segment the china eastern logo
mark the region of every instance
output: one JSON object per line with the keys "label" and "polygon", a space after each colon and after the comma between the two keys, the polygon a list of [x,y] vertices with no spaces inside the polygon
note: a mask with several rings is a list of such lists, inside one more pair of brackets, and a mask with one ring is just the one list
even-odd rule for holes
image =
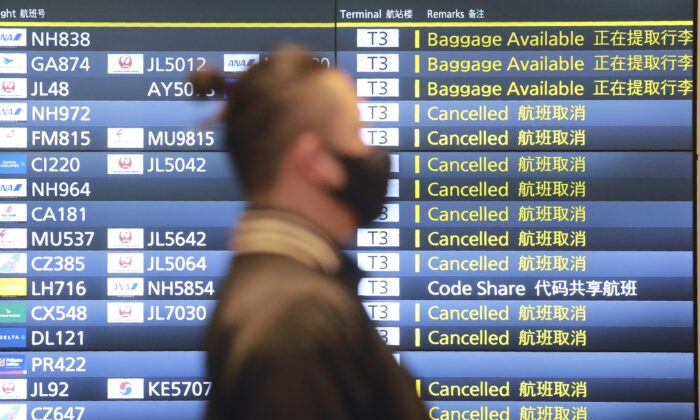
{"label": "china eastern logo", "polygon": [[22,28],[0,28],[0,47],[27,47],[27,30]]}
{"label": "china eastern logo", "polygon": [[26,149],[28,144],[27,140],[28,136],[28,131],[26,127],[0,127],[0,148],[21,148]]}
{"label": "china eastern logo", "polygon": [[122,54],[108,54],[108,74],[144,74],[144,59],[143,54],[129,54],[126,53]]}
{"label": "china eastern logo", "polygon": [[144,378],[108,378],[107,387],[108,399],[144,399]]}
{"label": "china eastern logo", "polygon": [[108,128],[108,148],[121,148],[125,149],[130,148],[144,148],[144,128]]}

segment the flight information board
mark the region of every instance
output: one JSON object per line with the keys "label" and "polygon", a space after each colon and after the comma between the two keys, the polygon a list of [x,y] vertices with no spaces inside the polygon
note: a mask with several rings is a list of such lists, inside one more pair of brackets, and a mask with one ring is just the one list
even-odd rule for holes
{"label": "flight information board", "polygon": [[90,1],[6,0],[0,6],[0,400],[0,419],[201,419],[211,385],[204,369],[203,337],[231,259],[230,234],[246,205],[225,152],[222,126],[216,120],[222,101],[196,101],[187,75],[211,66],[232,81],[282,42],[302,43],[323,65],[340,67],[356,79],[364,142],[389,149],[393,169],[383,213],[370,227],[359,229],[348,251],[366,273],[357,290],[381,337],[415,378],[416,389],[434,419],[609,420],[696,419],[694,231],[695,152],[694,139],[694,2],[689,0],[641,1],[481,1],[355,0],[247,3],[216,1],[155,0],[133,4],[103,0]]}

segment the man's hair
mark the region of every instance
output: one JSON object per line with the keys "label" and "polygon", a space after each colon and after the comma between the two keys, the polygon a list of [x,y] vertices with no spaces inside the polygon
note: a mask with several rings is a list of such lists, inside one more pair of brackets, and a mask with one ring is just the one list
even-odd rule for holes
{"label": "man's hair", "polygon": [[275,51],[269,58],[250,67],[234,84],[228,84],[220,74],[210,71],[193,75],[192,81],[196,92],[203,95],[212,89],[219,93],[224,93],[228,98],[223,117],[226,127],[226,144],[244,187],[249,194],[263,191],[272,185],[278,174],[282,159],[292,141],[303,131],[313,127],[312,114],[304,108],[304,98],[314,89],[308,82],[328,68],[305,51],[297,47],[285,47]]}

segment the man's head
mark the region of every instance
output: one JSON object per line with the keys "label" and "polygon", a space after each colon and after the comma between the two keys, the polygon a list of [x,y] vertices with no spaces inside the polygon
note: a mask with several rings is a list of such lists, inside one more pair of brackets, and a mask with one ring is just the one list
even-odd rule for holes
{"label": "man's head", "polygon": [[388,174],[388,160],[386,155],[363,144],[359,136],[361,126],[354,87],[351,79],[339,70],[327,68],[307,53],[295,48],[285,48],[275,53],[267,60],[253,66],[232,86],[228,88],[229,102],[224,115],[227,128],[227,143],[239,175],[253,205],[284,208],[296,212],[323,224],[322,218],[348,219],[345,225],[363,225],[376,216],[381,207]]}

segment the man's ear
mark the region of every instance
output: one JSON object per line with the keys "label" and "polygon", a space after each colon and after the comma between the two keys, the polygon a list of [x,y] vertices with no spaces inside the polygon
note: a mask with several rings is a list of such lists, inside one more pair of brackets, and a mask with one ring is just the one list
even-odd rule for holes
{"label": "man's ear", "polygon": [[318,133],[307,131],[300,134],[289,150],[288,158],[289,162],[296,173],[305,180],[316,185],[336,189],[341,188],[345,182],[345,173],[339,161],[329,150],[329,146],[326,142]]}

